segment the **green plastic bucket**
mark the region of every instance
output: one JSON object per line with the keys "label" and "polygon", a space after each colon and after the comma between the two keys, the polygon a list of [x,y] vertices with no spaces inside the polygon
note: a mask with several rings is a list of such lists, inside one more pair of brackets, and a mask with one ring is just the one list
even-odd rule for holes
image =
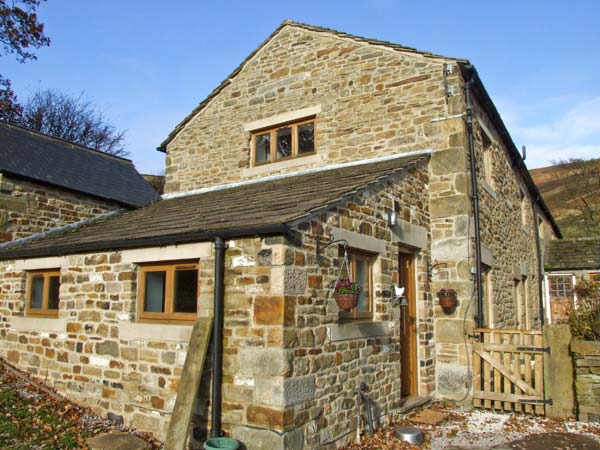
{"label": "green plastic bucket", "polygon": [[206,450],[238,450],[240,443],[235,439],[224,437],[218,437],[216,438],[212,438],[208,440],[203,443],[203,448]]}

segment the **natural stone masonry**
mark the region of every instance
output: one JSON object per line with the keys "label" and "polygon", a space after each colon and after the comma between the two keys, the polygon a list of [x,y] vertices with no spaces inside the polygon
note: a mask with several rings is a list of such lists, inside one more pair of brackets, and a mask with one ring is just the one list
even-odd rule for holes
{"label": "natural stone masonry", "polygon": [[[339,251],[331,247],[318,262],[316,258],[315,238],[326,235],[333,227],[382,241],[384,250],[376,259],[374,278],[374,321],[385,324],[398,318],[400,308],[391,301],[390,289],[399,251],[386,221],[386,213],[397,201],[402,211],[411,211],[411,224],[428,227],[426,161],[347,199],[335,207],[293,227],[297,235],[293,243],[282,237],[231,240],[226,255],[223,405],[223,423],[225,430],[237,436],[251,429],[258,439],[299,448],[318,445],[342,437],[355,426],[354,390],[364,380],[369,386],[372,400],[382,414],[388,414],[399,402],[400,346],[396,326],[386,326],[384,336],[361,335],[349,340],[330,341],[328,328],[339,326],[338,310],[331,297],[340,261]],[[179,382],[188,342],[147,337],[129,338],[132,327],[170,327],[166,325],[136,324],[137,264],[125,262],[119,252],[67,256],[61,269],[60,308],[59,320],[65,320],[64,331],[45,332],[43,328],[21,329],[13,327],[11,317],[23,318],[26,272],[15,268],[15,262],[3,261],[0,266],[1,355],[10,362],[43,379],[71,399],[91,405],[95,413],[123,418],[126,424],[164,436],[179,387]],[[432,309],[425,263],[429,251],[425,247],[417,259],[419,302],[419,350],[421,391],[434,392]],[[213,304],[213,259],[200,258],[199,315],[209,315]],[[201,429],[208,427],[210,368],[205,369],[194,424]]]}
{"label": "natural stone masonry", "polygon": [[245,169],[251,168],[251,131],[244,131],[244,124],[281,114],[318,106],[321,111],[316,118],[316,152],[323,158],[316,161],[308,157],[304,166],[287,167],[285,162],[262,166],[267,171],[247,176],[253,178],[272,173],[290,172],[326,164],[339,163],[421,149],[447,149],[450,145],[444,122],[432,123],[431,119],[457,113],[456,105],[460,106],[459,96],[446,96],[446,86],[458,88],[459,76],[455,60],[431,57],[338,38],[328,34],[292,27],[284,27],[276,38],[272,39],[216,97],[184,127],[167,147],[165,193],[184,191],[241,180]]}
{"label": "natural stone masonry", "polygon": [[575,385],[578,415],[578,419],[582,421],[600,422],[600,342],[594,341],[587,341],[573,340],[571,343],[571,350],[574,364],[575,374]]}
{"label": "natural stone masonry", "polygon": [[4,175],[0,175],[0,243],[10,241],[58,227],[94,217],[103,213],[121,208],[117,203],[105,201],[54,187],[50,187],[27,181],[14,179]]}

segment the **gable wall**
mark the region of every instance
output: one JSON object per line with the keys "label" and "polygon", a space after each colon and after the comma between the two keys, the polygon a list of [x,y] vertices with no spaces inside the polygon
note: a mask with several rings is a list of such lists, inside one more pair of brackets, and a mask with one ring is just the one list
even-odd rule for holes
{"label": "gable wall", "polygon": [[[389,50],[385,48],[287,26],[249,61],[246,65],[216,97],[184,127],[167,147],[165,193],[185,191],[212,185],[265,176],[270,173],[288,172],[327,164],[344,162],[428,148],[445,149],[449,147],[449,130],[441,130],[430,119],[454,113],[455,97],[446,97],[443,59]],[[316,136],[317,157],[304,157],[305,165],[290,167],[282,162],[262,166],[259,172],[250,170],[251,133],[244,130],[244,124],[261,119],[310,107],[321,107],[317,115]],[[446,81],[451,86],[457,83],[457,68],[452,61],[453,71]]]}
{"label": "gable wall", "polygon": [[[289,329],[294,339],[289,342],[288,347],[293,356],[290,382],[302,387],[311,386],[311,394],[299,398],[292,396],[288,402],[293,412],[296,439],[303,438],[303,448],[327,448],[350,441],[356,428],[356,390],[363,381],[369,386],[367,394],[373,403],[377,423],[383,424],[387,415],[400,406],[400,377],[402,370],[409,370],[400,365],[400,353],[405,350],[399,336],[399,329],[401,309],[398,301],[392,298],[391,288],[398,265],[398,238],[387,224],[386,211],[394,209],[393,200],[400,201],[401,217],[413,225],[425,228],[429,237],[429,210],[427,196],[428,172],[425,163],[383,183],[378,190],[371,189],[347,203],[332,209],[297,225],[303,245],[289,248],[292,270],[307,274],[307,285],[291,293],[295,308],[295,321]],[[338,245],[332,245],[316,260],[316,236],[328,236],[336,227],[384,241],[385,251],[377,255],[374,265],[374,311],[373,322],[387,328],[385,335],[370,335],[368,331],[344,339],[336,340],[332,337],[351,326],[340,321],[338,308],[333,299],[333,290],[341,261]],[[434,367],[433,316],[439,313],[433,305],[427,267],[431,252],[428,245],[416,252],[415,264],[417,315],[417,338],[419,395],[433,395],[436,389]]]}
{"label": "gable wall", "polygon": [[0,174],[0,243],[22,238],[51,229],[94,217],[104,213],[122,208],[120,205],[72,192],[10,177]]}

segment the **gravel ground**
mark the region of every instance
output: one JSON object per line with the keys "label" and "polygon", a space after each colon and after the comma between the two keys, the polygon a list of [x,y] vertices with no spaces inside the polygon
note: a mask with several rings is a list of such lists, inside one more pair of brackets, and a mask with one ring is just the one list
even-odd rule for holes
{"label": "gravel ground", "polygon": [[[422,410],[411,413],[391,426],[376,432],[374,436],[363,436],[360,443],[351,443],[344,450],[403,450],[407,449],[452,450],[486,450],[491,449],[502,450],[506,449],[541,450],[600,450],[600,423],[586,423],[568,420],[522,415],[498,413],[492,411],[459,409],[450,404],[435,404]],[[424,432],[425,442],[418,446],[399,441],[394,434],[394,429],[400,426],[416,426]],[[435,425],[425,424],[416,420],[419,414],[432,411],[445,414],[445,418]]]}

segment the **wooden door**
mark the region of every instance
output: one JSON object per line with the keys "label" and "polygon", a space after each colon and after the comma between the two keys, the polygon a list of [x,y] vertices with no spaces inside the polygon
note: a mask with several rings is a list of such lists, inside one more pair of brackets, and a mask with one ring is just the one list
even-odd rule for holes
{"label": "wooden door", "polygon": [[405,288],[404,294],[407,301],[407,306],[402,308],[400,328],[401,362],[401,392],[402,396],[412,396],[418,394],[417,381],[417,365],[416,342],[417,325],[416,312],[416,300],[414,270],[414,254],[400,251],[399,258],[398,285]]}

